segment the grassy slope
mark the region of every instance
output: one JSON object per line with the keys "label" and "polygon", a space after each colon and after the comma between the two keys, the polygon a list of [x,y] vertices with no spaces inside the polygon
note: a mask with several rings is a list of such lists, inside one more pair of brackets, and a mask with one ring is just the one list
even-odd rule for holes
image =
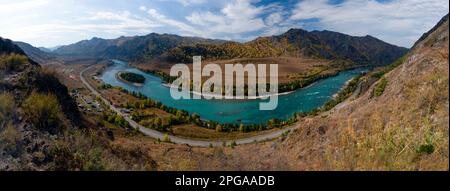
{"label": "grassy slope", "polygon": [[160,170],[319,170],[448,170],[448,128],[449,116],[448,109],[449,105],[448,50],[448,20],[446,23],[418,45],[404,58],[404,62],[382,77],[388,82],[379,96],[373,96],[374,89],[378,86],[380,81],[370,86],[367,91],[359,93],[357,97],[351,98],[325,114],[315,117],[302,119],[299,123],[300,127],[289,135],[273,141],[241,146],[234,148],[192,148],[187,146],[164,144],[154,144],[143,138],[119,138],[111,144],[122,150],[152,150],[149,154]]}
{"label": "grassy slope", "polygon": [[300,130],[294,133],[285,143],[281,152],[293,162],[291,167],[295,169],[350,170],[448,170],[448,163],[449,105],[448,22],[448,18],[441,26],[420,43],[407,55],[403,64],[388,73],[365,93],[355,100],[349,100],[329,114],[313,118],[302,124]]}
{"label": "grassy slope", "polygon": [[[404,58],[404,62],[386,74],[364,92],[360,92],[358,96],[345,101],[330,111],[316,117],[305,118],[300,120],[299,129],[282,138],[268,142],[241,146],[234,148],[194,149],[185,151],[181,148],[176,148],[171,152],[165,152],[165,159],[155,154],[154,159],[160,164],[162,169],[181,170],[225,170],[229,169],[236,170],[448,170],[449,166],[448,150],[449,126],[449,109],[448,19],[442,26],[422,41]],[[374,90],[382,81],[386,78],[386,84],[379,96],[373,96]],[[129,141],[121,140],[121,144],[132,146]],[[202,160],[205,156],[209,160]]]}
{"label": "grassy slope", "polygon": [[[404,63],[385,75],[387,83],[380,96],[372,96],[376,83],[359,97],[345,102],[327,115],[303,119],[300,123],[301,127],[286,138],[264,143],[241,146],[234,148],[193,148],[184,145],[160,144],[141,136],[115,134],[116,139],[108,140],[103,131],[92,129],[65,132],[70,134],[51,141],[43,141],[45,145],[49,144],[58,155],[47,155],[44,163],[40,162],[42,151],[27,154],[20,164],[16,164],[8,167],[14,169],[82,169],[87,170],[118,169],[136,170],[140,169],[179,170],[269,170],[273,169],[318,170],[336,169],[357,170],[432,170],[448,170],[448,136],[449,108],[448,47],[448,21],[416,46],[407,56]],[[92,127],[96,126],[94,121],[88,122],[83,126]],[[11,156],[1,156],[1,160],[12,161]],[[49,137],[38,132],[41,141]],[[10,135],[3,130],[2,135]],[[18,134],[20,140],[23,135]]]}

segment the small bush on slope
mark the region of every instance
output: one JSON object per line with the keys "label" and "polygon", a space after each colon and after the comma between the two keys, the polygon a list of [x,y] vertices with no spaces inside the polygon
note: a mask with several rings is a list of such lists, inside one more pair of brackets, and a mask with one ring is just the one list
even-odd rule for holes
{"label": "small bush on slope", "polygon": [[4,56],[0,56],[0,70],[7,72],[12,71],[18,71],[22,69],[25,64],[29,63],[28,59],[26,56],[17,54],[11,54]]}
{"label": "small bush on slope", "polygon": [[21,132],[14,127],[11,123],[8,123],[3,130],[2,132],[0,129],[0,150],[7,154],[17,157],[19,154],[21,149],[20,148]]}
{"label": "small bush on slope", "polygon": [[374,89],[373,95],[376,97],[381,96],[383,93],[387,85],[388,81],[386,78],[382,78],[376,85]]}
{"label": "small bush on slope", "polygon": [[5,92],[1,93],[0,94],[0,127],[7,121],[8,121],[12,114],[15,106],[15,102],[13,97],[12,94]]}
{"label": "small bush on slope", "polygon": [[33,92],[24,102],[22,106],[26,119],[32,123],[36,127],[39,129],[48,130],[55,133],[55,129],[59,124],[62,114],[59,103],[55,95],[49,94],[44,94]]}

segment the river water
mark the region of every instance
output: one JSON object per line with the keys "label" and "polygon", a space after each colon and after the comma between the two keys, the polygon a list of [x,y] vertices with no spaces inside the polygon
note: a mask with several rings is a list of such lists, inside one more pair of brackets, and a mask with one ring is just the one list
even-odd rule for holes
{"label": "river water", "polygon": [[[252,100],[209,100],[205,99],[195,100],[174,100],[170,95],[170,89],[162,84],[162,80],[158,77],[154,75],[146,73],[138,69],[129,66],[125,62],[114,60],[114,64],[106,69],[100,78],[106,83],[115,86],[119,86],[130,91],[139,92],[154,100],[159,101],[167,106],[188,111],[190,113],[196,113],[200,115],[202,119],[211,120],[221,123],[233,123],[256,124],[265,123],[272,118],[287,119],[296,112],[308,112],[323,105],[344,86],[347,81],[358,75],[367,69],[361,68],[344,71],[335,76],[320,80],[309,86],[295,91],[286,95],[282,95],[278,97],[278,106],[275,110],[269,111],[263,111],[259,110],[259,103],[269,101],[260,99]],[[116,78],[116,72],[125,71],[132,72],[143,75],[146,78],[145,85],[140,87],[125,83]]]}

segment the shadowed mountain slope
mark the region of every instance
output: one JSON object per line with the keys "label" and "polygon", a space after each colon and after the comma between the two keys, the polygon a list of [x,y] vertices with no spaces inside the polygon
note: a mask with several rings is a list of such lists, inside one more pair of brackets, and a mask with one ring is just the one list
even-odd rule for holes
{"label": "shadowed mountain slope", "polygon": [[340,60],[347,60],[362,65],[385,65],[392,62],[406,53],[408,49],[389,44],[371,36],[359,37],[350,36],[340,33],[328,31],[315,31],[309,32],[302,29],[291,29],[282,35],[266,37],[261,37],[249,42],[245,43],[230,42],[222,44],[197,44],[193,46],[183,46],[172,49],[166,55],[168,59],[174,62],[189,62],[194,55],[201,55],[206,59],[218,60],[220,59],[243,58],[257,58],[286,56],[295,57]]}

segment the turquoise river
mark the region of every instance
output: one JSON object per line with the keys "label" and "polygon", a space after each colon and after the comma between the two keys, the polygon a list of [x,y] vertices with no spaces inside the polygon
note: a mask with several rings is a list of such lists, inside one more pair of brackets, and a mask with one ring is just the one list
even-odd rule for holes
{"label": "turquoise river", "polygon": [[[115,86],[119,86],[130,91],[139,92],[154,100],[159,101],[165,105],[171,107],[184,110],[190,113],[196,113],[200,115],[202,119],[215,121],[221,123],[233,123],[256,124],[265,123],[272,118],[287,119],[296,112],[307,112],[312,110],[321,106],[331,99],[345,84],[349,80],[358,75],[366,69],[362,68],[344,71],[335,76],[320,80],[309,86],[295,91],[286,95],[280,95],[278,98],[278,106],[275,110],[267,111],[263,111],[259,110],[259,103],[266,100],[209,100],[205,99],[177,100],[172,99],[169,88],[165,86],[160,78],[154,75],[146,73],[138,69],[129,66],[125,62],[114,60],[114,64],[108,67],[103,73],[100,78],[106,83]],[[125,71],[132,72],[143,75],[146,79],[144,86],[135,86],[122,82],[116,78],[116,72]]]}

